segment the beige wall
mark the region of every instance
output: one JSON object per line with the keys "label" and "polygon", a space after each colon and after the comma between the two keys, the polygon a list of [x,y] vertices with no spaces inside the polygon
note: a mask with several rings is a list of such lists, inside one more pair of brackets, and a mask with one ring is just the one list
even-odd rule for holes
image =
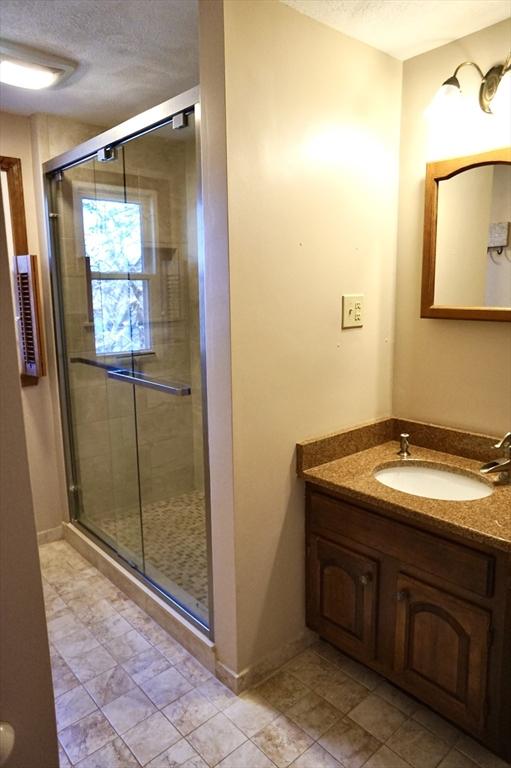
{"label": "beige wall", "polygon": [[57,414],[55,410],[56,401],[55,392],[56,372],[53,354],[53,333],[49,297],[48,264],[43,242],[40,237],[34,183],[30,120],[22,116],[0,113],[0,155],[21,158],[29,251],[38,255],[43,293],[44,320],[48,375],[40,379],[38,386],[22,388],[22,401],[26,432],[32,494],[37,531],[46,531],[59,526],[67,507],[62,470],[60,435],[55,429]]}
{"label": "beige wall", "polygon": [[0,430],[0,709],[0,720],[10,723],[15,731],[16,739],[13,751],[4,768],[58,768],[57,741],[52,684],[42,587],[37,546],[19,380],[14,321],[3,216],[0,210]]}
{"label": "beige wall", "polygon": [[[304,632],[304,536],[303,485],[295,478],[294,447],[297,440],[391,413],[392,349],[395,268],[401,64],[390,57],[318,23],[273,0],[227,0],[224,4],[229,224],[230,289],[235,495],[236,567],[239,670],[262,659]],[[340,331],[341,294],[359,292],[365,295],[366,314],[364,328]]]}
{"label": "beige wall", "polygon": [[399,232],[398,247],[394,400],[394,415],[497,435],[505,432],[511,423],[511,327],[508,323],[427,319],[420,319],[420,287],[425,165],[430,160],[474,153],[507,145],[511,134],[509,122],[483,114],[477,105],[477,81],[469,68],[460,71],[460,81],[469,98],[464,112],[444,116],[444,121],[430,117],[429,122],[424,113],[437,89],[461,61],[475,60],[484,71],[507,55],[511,30],[511,22],[506,21],[407,61],[404,65],[401,140]]}

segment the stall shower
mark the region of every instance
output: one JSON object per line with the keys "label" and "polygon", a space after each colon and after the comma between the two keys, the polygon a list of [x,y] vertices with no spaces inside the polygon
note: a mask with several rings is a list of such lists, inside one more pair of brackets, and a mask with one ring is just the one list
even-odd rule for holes
{"label": "stall shower", "polygon": [[208,531],[208,499],[202,297],[200,230],[199,115],[196,88],[101,135],[45,165],[52,250],[52,273],[63,427],[72,520],[207,632],[210,625]]}

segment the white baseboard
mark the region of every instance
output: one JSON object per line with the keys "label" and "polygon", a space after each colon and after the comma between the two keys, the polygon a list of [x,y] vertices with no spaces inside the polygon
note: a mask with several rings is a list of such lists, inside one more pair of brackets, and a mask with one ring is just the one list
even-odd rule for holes
{"label": "white baseboard", "polygon": [[62,524],[57,525],[59,526],[53,528],[38,532],[37,533],[37,537],[38,545],[43,545],[55,541],[59,540],[63,538]]}
{"label": "white baseboard", "polygon": [[296,639],[282,646],[268,655],[259,662],[246,668],[240,673],[235,673],[225,665],[218,661],[216,667],[216,676],[237,695],[257,684],[272,674],[298,654],[317,641],[318,635],[305,627],[304,633]]}

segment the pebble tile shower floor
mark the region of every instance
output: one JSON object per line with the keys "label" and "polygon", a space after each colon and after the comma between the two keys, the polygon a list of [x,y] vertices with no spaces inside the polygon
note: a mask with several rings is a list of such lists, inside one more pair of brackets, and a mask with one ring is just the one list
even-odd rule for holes
{"label": "pebble tile shower floor", "polygon": [[[291,660],[270,678],[240,696],[235,696],[148,616],[63,540],[41,546],[40,553],[51,652],[61,767],[100,768],[213,768],[359,768],[509,768],[508,764],[460,733],[457,729],[368,670],[321,641]],[[41,768],[56,768],[41,761]]]}

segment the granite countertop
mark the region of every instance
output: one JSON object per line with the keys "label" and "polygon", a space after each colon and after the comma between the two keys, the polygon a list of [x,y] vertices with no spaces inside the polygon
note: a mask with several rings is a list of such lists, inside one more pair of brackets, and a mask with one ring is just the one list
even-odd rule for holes
{"label": "granite countertop", "polygon": [[[495,485],[496,475],[487,475],[485,480],[495,487],[491,496],[471,501],[448,501],[429,499],[395,490],[380,483],[373,476],[374,469],[384,463],[398,461],[399,443],[393,439],[380,444],[316,466],[299,469],[299,475],[306,480],[336,492],[355,503],[367,503],[411,521],[428,523],[435,528],[511,552],[511,485]],[[447,465],[452,469],[472,472],[480,479],[479,469],[481,461],[412,445],[410,462],[433,462]]]}

